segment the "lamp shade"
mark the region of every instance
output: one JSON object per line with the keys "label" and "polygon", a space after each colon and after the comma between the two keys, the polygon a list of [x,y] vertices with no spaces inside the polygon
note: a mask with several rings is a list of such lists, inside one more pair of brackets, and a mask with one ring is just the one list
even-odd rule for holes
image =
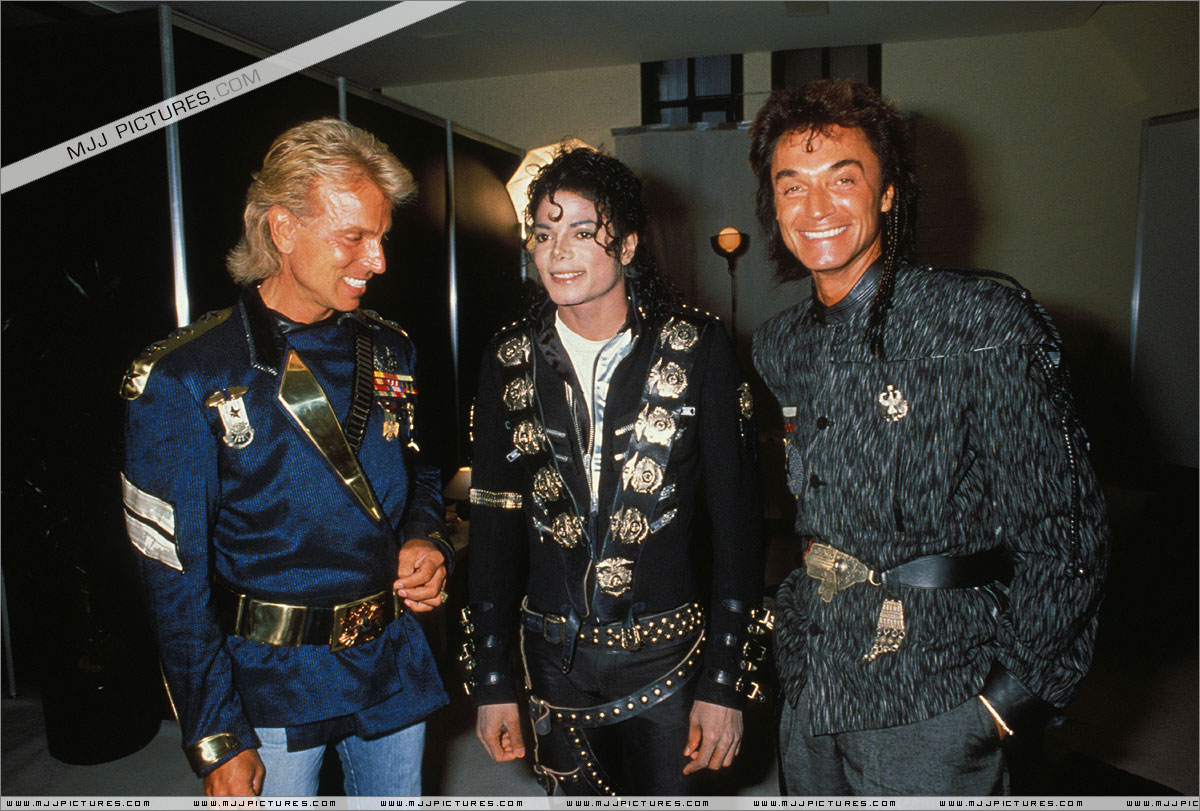
{"label": "lamp shade", "polygon": [[717,235],[717,241],[722,250],[729,254],[735,252],[740,245],[742,240],[742,235],[736,228],[730,227],[725,227]]}
{"label": "lamp shade", "polygon": [[522,240],[526,237],[524,212],[528,202],[527,197],[528,187],[541,168],[548,164],[561,152],[580,148],[595,149],[578,138],[567,138],[561,142],[543,146],[527,151],[524,158],[506,185],[507,190],[521,227]]}
{"label": "lamp shade", "polygon": [[449,501],[467,501],[469,497],[471,485],[471,467],[465,466],[459,468],[446,486],[443,492],[443,497]]}
{"label": "lamp shade", "polygon": [[728,260],[732,260],[745,253],[749,245],[749,236],[733,227],[726,227],[710,238],[710,243],[714,252]]}

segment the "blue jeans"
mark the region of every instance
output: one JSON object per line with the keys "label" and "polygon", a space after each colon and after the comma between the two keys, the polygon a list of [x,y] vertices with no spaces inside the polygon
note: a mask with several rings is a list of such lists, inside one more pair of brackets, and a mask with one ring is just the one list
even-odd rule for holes
{"label": "blue jeans", "polygon": [[[346,796],[419,796],[421,792],[421,766],[424,744],[425,723],[421,722],[382,737],[367,741],[354,735],[343,739],[335,745],[340,757],[345,778],[344,787]],[[262,796],[310,797],[317,794],[318,777],[326,747],[320,746],[288,753],[286,731],[282,728],[256,728],[262,746],[258,751],[266,770]]]}

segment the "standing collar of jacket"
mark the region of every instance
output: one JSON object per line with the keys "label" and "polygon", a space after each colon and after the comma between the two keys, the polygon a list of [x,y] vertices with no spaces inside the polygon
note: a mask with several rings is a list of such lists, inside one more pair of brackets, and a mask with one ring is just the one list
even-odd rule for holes
{"label": "standing collar of jacket", "polygon": [[365,325],[370,326],[357,311],[333,314],[316,322],[308,323],[295,322],[266,306],[256,285],[243,288],[239,302],[252,366],[277,376],[282,368],[286,343],[285,334],[315,328],[335,323],[341,325],[353,320]]}
{"label": "standing collar of jacket", "polygon": [[828,306],[821,303],[817,296],[815,283],[812,292],[812,316],[818,323],[830,325],[846,323],[868,307],[878,289],[883,267],[883,258],[881,257],[870,265],[853,287],[840,301]]}

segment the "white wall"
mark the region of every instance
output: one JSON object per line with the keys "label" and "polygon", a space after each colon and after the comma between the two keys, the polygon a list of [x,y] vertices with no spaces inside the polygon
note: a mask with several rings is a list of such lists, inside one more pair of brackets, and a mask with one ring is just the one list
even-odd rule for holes
{"label": "white wall", "polygon": [[1122,346],[1127,346],[1136,231],[1140,142],[1143,119],[1197,107],[1197,5],[1193,3],[1103,4],[1089,22],[1080,28],[1013,35],[892,44],[883,50],[883,91],[905,109],[918,112],[916,151],[923,181],[921,249],[937,258],[969,263],[1016,275],[1049,309],[1082,314]]}
{"label": "white wall", "polygon": [[[883,92],[920,116],[915,130],[923,184],[922,247],[933,259],[987,267],[1016,275],[1057,314],[1074,312],[1121,347],[1128,345],[1130,291],[1134,256],[1139,146],[1143,118],[1197,107],[1197,5],[1193,2],[1104,4],[1086,24],[1076,29],[883,45]],[[390,96],[526,149],[573,135],[613,151],[612,128],[640,125],[640,66],[631,65],[384,89]],[[753,117],[770,88],[769,53],[744,56],[745,117]],[[738,321],[744,330],[770,315],[748,296]],[[764,296],[760,306],[778,310],[780,296]],[[698,257],[709,249],[699,244]]]}
{"label": "white wall", "polygon": [[641,125],[640,64],[384,88],[383,93],[411,105],[524,149],[529,149],[559,141],[568,136],[577,137],[596,147],[612,148],[611,128]]}
{"label": "white wall", "polygon": [[[558,141],[567,136],[575,136],[594,146],[613,151],[612,129],[641,125],[640,64],[382,88],[385,95],[527,150]],[[770,53],[757,53],[743,55],[744,115],[750,119],[770,93]]]}

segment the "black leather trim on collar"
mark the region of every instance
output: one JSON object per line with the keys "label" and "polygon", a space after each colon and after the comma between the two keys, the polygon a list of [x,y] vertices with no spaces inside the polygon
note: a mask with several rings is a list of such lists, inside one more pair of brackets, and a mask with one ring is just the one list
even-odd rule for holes
{"label": "black leather trim on collar", "polygon": [[280,372],[283,364],[286,345],[286,334],[329,324],[345,325],[349,321],[355,321],[375,331],[380,330],[380,325],[372,322],[358,311],[334,313],[319,321],[307,324],[293,321],[266,306],[257,287],[244,287],[240,299],[242,320],[249,347],[251,366],[277,376]]}
{"label": "black leather trim on collar", "polygon": [[548,297],[545,303],[538,313],[534,326],[534,338],[537,345],[555,372],[566,380],[573,380],[573,368],[569,358],[558,337],[555,327],[555,315],[557,307]]}
{"label": "black leather trim on collar", "polygon": [[285,341],[275,319],[263,301],[257,287],[244,287],[240,301],[242,318],[249,349],[251,365],[256,368],[278,376],[282,367]]}

